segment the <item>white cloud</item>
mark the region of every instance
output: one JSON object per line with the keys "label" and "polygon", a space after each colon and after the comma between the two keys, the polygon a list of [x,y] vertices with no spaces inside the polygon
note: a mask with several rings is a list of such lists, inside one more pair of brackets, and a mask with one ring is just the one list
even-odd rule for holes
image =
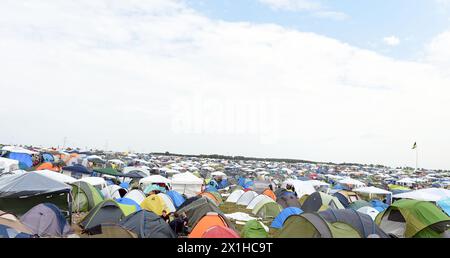
{"label": "white cloud", "polygon": [[430,42],[426,47],[426,60],[431,63],[433,63],[442,67],[446,67],[450,69],[450,31],[446,31],[438,35],[430,41]]}
{"label": "white cloud", "polygon": [[318,11],[313,13],[314,16],[320,18],[324,18],[336,20],[340,21],[345,20],[346,20],[350,17],[346,14],[341,12],[329,11]]}
{"label": "white cloud", "polygon": [[[291,30],[276,25],[226,22],[209,19],[190,9],[179,1],[131,1],[121,2],[81,0],[77,1],[24,1],[13,0],[3,2],[0,11],[0,90],[1,94],[0,109],[0,142],[43,144],[62,144],[63,137],[80,147],[103,146],[107,140],[111,148],[147,151],[162,151],[302,158],[323,161],[345,161],[414,166],[415,153],[410,151],[411,142],[418,141],[421,145],[420,166],[450,168],[446,153],[450,153],[450,112],[450,79],[442,65],[434,61],[406,62],[390,58],[319,35]],[[176,123],[194,130],[173,130]],[[438,53],[445,50],[439,47],[429,47]]]}
{"label": "white cloud", "polygon": [[390,37],[385,37],[384,36],[383,41],[386,45],[393,46],[398,46],[400,43],[400,39],[398,37],[394,36],[388,36]]}
{"label": "white cloud", "polygon": [[322,4],[316,0],[258,0],[262,3],[267,5],[276,10],[301,11],[306,10],[315,10],[322,9]]}

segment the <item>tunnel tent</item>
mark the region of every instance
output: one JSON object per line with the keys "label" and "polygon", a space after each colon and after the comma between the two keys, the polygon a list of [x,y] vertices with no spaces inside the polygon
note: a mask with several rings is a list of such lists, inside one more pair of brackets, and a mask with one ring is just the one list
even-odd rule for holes
{"label": "tunnel tent", "polygon": [[259,195],[252,199],[252,201],[246,206],[246,210],[247,209],[253,210],[258,204],[260,202],[263,200],[270,200],[268,199],[272,200],[271,198],[266,195],[260,194],[262,195]]}
{"label": "tunnel tent", "polygon": [[228,197],[226,201],[226,202],[235,203],[239,200],[239,199],[245,192],[241,189],[237,189],[231,193]]}
{"label": "tunnel tent", "polygon": [[241,196],[237,202],[237,205],[242,205],[247,206],[258,194],[254,191],[247,191]]}

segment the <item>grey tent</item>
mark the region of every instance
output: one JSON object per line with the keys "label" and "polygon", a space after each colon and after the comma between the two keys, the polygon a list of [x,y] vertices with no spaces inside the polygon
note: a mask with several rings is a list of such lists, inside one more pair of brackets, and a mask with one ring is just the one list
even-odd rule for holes
{"label": "grey tent", "polygon": [[344,209],[338,210],[328,209],[328,210],[320,212],[319,213],[320,216],[330,223],[340,222],[345,224],[350,225],[359,232],[360,236],[366,238],[370,235],[376,235],[382,238],[389,238],[389,235],[384,232],[373,220],[369,215],[361,213],[351,209]]}
{"label": "grey tent", "polygon": [[68,196],[71,190],[71,186],[68,185],[42,175],[37,172],[24,172],[19,174],[5,176],[0,178],[0,206],[3,210],[20,216],[38,204],[46,202],[56,204],[63,212],[67,212],[69,219],[71,214],[70,204]]}
{"label": "grey tent", "polygon": [[71,227],[67,222],[64,216],[61,212],[57,206],[51,203],[44,203],[36,206],[31,209],[20,218],[20,222],[31,230],[33,234],[37,235],[41,237],[62,237],[72,233]]}
{"label": "grey tent", "polygon": [[141,210],[133,213],[129,215],[120,222],[121,226],[137,234],[139,238],[177,238],[177,235],[173,231],[169,225],[159,216],[152,212],[145,210]]}
{"label": "grey tent", "polygon": [[278,196],[277,197],[277,203],[283,207],[283,208],[294,207],[301,208],[301,205],[298,199],[295,195],[294,193],[285,191],[286,192],[284,192]]}
{"label": "grey tent", "polygon": [[81,220],[80,225],[83,229],[88,230],[99,225],[103,223],[114,223],[118,224],[125,216],[123,212],[119,206],[117,202],[111,199],[109,199],[100,203],[95,207]]}
{"label": "grey tent", "polygon": [[198,222],[204,216],[209,212],[213,212],[217,213],[222,216],[227,224],[230,228],[234,229],[233,225],[226,218],[223,213],[216,205],[213,201],[206,197],[202,197],[198,199],[185,206],[177,211],[178,213],[185,212],[188,218],[189,218],[188,225],[189,228],[193,228]]}

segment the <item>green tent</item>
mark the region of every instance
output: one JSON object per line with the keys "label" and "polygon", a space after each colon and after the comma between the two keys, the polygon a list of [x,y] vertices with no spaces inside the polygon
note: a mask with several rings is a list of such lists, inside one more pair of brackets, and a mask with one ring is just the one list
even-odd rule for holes
{"label": "green tent", "polygon": [[125,216],[125,215],[119,204],[114,200],[108,199],[103,201],[94,207],[80,222],[80,226],[84,229],[90,229],[98,226],[104,223],[113,223],[118,224]]}
{"label": "green tent", "polygon": [[273,201],[269,202],[267,202],[262,205],[258,205],[254,208],[259,208],[253,210],[254,214],[263,219],[268,219],[272,218],[273,219],[282,211],[282,207],[277,203]]}
{"label": "green tent", "polygon": [[339,199],[333,196],[320,192],[315,192],[311,194],[304,200],[301,209],[306,212],[315,212],[327,210],[328,208],[335,209],[345,209],[345,208],[339,200]]}
{"label": "green tent", "polygon": [[328,222],[317,213],[304,213],[302,214],[289,216],[284,223],[282,229],[277,233],[277,238],[361,238],[361,237],[357,230],[351,226],[345,223],[341,222],[334,222],[332,223]]}
{"label": "green tent", "polygon": [[262,222],[260,222],[256,220],[251,220],[247,222],[241,232],[241,237],[244,238],[268,238],[268,234],[261,223]]}
{"label": "green tent", "polygon": [[103,201],[103,196],[98,189],[86,182],[81,181],[77,181],[72,184],[72,190],[71,192],[73,200],[72,203],[72,212],[87,212],[94,208],[97,205]]}
{"label": "green tent", "polygon": [[120,177],[125,176],[125,175],[115,169],[111,168],[95,168],[92,170],[96,173],[109,175],[114,176],[118,176]]}
{"label": "green tent", "polygon": [[395,202],[383,212],[376,217],[376,223],[386,232],[398,237],[405,237],[409,238],[413,237],[418,238],[440,238],[444,232],[450,229],[450,217],[445,214],[441,209],[431,202],[405,199],[403,199]]}
{"label": "green tent", "polygon": [[223,200],[221,194],[217,192],[208,192],[213,195],[214,195],[214,196],[219,203],[219,205],[223,204]]}

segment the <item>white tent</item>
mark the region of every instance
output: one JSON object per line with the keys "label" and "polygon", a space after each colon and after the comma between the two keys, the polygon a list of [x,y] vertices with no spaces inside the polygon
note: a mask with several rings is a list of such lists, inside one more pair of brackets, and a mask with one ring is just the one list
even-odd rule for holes
{"label": "white tent", "polygon": [[3,172],[9,172],[20,169],[19,168],[19,162],[20,161],[11,159],[0,157],[0,173]]}
{"label": "white tent", "polygon": [[366,206],[364,207],[362,207],[357,210],[357,211],[362,213],[365,214],[369,215],[373,220],[375,220],[377,215],[379,214],[379,211],[372,207]]}
{"label": "white tent", "polygon": [[241,196],[237,202],[238,205],[242,205],[247,206],[258,194],[256,192],[252,191],[247,191]]}
{"label": "white tent", "polygon": [[312,186],[317,187],[325,186],[329,186],[331,185],[327,183],[322,181],[316,180],[307,180],[309,181],[304,181],[311,184]]}
{"label": "white tent", "polygon": [[392,192],[379,188],[372,186],[368,187],[364,187],[353,189],[354,192],[363,193],[371,195],[373,194],[380,195],[385,195],[392,194]]}
{"label": "white tent", "polygon": [[22,153],[31,155],[33,154],[37,154],[37,152],[26,149],[21,147],[15,146],[5,146],[1,148],[3,149],[1,150],[6,151],[18,153]]}
{"label": "white tent", "polygon": [[40,171],[35,171],[35,172],[52,179],[63,183],[72,183],[78,180],[70,176],[64,175],[64,174],[48,170],[38,170]]}
{"label": "white tent", "polygon": [[133,200],[140,205],[145,199],[146,198],[145,194],[142,191],[135,189],[133,190],[132,190],[125,195],[124,198],[127,198]]}
{"label": "white tent", "polygon": [[112,198],[113,199],[117,199],[121,198],[119,191],[119,190],[123,188],[117,185],[109,185],[101,191],[105,198],[106,199]]}
{"label": "white tent", "polygon": [[100,190],[101,190],[107,187],[106,180],[100,177],[84,177],[76,181],[82,181],[90,184]]}
{"label": "white tent", "polygon": [[404,199],[411,199],[425,201],[430,201],[435,202],[439,201],[443,199],[450,198],[450,190],[448,190],[440,188],[425,188],[427,189],[423,189],[407,192],[394,195],[393,198]]}
{"label": "white tent", "polygon": [[163,193],[159,193],[158,195],[162,198],[167,206],[168,211],[167,209],[166,211],[167,213],[176,212],[176,209],[171,199],[168,195]]}
{"label": "white tent", "polygon": [[189,172],[184,172],[186,173],[175,174],[172,179],[171,181],[172,187],[172,189],[180,193],[180,194],[184,194],[189,198],[197,195],[202,191],[203,181],[202,179],[196,176]]}
{"label": "white tent", "polygon": [[295,188],[295,190],[299,198],[304,195],[307,194],[309,195],[317,191],[315,189],[308,181],[295,180],[293,179],[289,179],[284,182],[283,181],[282,187],[285,188],[286,188],[287,184],[290,184],[294,186]]}
{"label": "white tent", "polygon": [[108,162],[116,164],[123,165],[126,163],[118,159],[111,159],[113,160],[108,160]]}
{"label": "white tent", "polygon": [[348,186],[353,186],[354,188],[358,188],[366,186],[366,184],[358,180],[350,178],[344,178],[344,179],[337,181],[341,184],[350,185]]}
{"label": "white tent", "polygon": [[226,178],[227,176],[224,172],[216,171],[217,172],[212,172],[211,175],[211,177],[215,177],[217,176]]}
{"label": "white tent", "polygon": [[171,180],[160,175],[153,175],[140,179],[139,184],[140,188],[143,190],[149,185],[156,183],[160,183],[169,184],[171,183]]}
{"label": "white tent", "polygon": [[239,190],[236,190],[230,194],[226,201],[226,202],[235,203],[239,200],[239,199],[245,192],[243,190],[237,189]]}
{"label": "white tent", "polygon": [[262,194],[261,194],[257,196],[247,205],[246,209],[248,209],[252,210],[257,204],[263,200],[268,199],[272,200],[271,198],[266,195]]}

